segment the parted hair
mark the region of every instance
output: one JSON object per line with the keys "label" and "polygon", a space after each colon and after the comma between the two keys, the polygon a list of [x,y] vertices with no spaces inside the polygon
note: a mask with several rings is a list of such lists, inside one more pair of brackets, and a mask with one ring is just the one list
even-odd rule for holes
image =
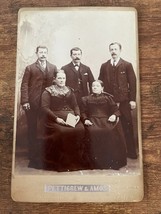
{"label": "parted hair", "polygon": [[121,51],[122,47],[121,44],[117,42],[114,42],[109,45],[109,50],[111,46],[116,44],[117,45],[118,45]]}
{"label": "parted hair", "polygon": [[95,82],[99,82],[102,87],[104,87],[104,85],[103,81],[99,80],[95,80],[91,83],[93,84]]}
{"label": "parted hair", "polygon": [[79,47],[75,47],[70,50],[70,55],[72,55],[72,52],[75,51],[80,51],[82,55],[82,51]]}
{"label": "parted hair", "polygon": [[45,46],[37,46],[36,49],[36,53],[38,53],[40,47],[41,48],[46,49],[48,53],[48,48]]}
{"label": "parted hair", "polygon": [[59,69],[54,73],[54,78],[56,78],[58,73],[64,73],[66,75],[64,71],[65,70]]}

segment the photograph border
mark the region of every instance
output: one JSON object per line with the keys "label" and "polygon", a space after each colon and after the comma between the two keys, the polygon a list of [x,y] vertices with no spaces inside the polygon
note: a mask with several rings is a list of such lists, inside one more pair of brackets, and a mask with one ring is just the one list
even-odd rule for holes
{"label": "photograph border", "polygon": [[80,11],[84,12],[91,11],[96,11],[105,12],[110,11],[114,12],[119,11],[131,11],[135,13],[136,21],[135,19],[136,31],[136,56],[137,92],[137,125],[139,157],[139,164],[140,168],[138,173],[123,175],[118,173],[117,171],[111,176],[107,173],[99,174],[97,171],[90,175],[88,173],[84,174],[81,172],[77,174],[71,171],[72,175],[68,172],[64,173],[50,174],[41,173],[40,170],[37,174],[31,173],[32,174],[24,173],[16,173],[15,167],[16,163],[16,141],[18,109],[18,94],[20,89],[17,83],[19,82],[19,77],[18,72],[19,68],[18,53],[17,54],[16,81],[15,103],[14,124],[14,137],[13,150],[12,173],[12,178],[11,193],[12,199],[16,201],[27,202],[134,202],[141,201],[144,193],[143,180],[142,146],[141,127],[141,115],[140,92],[139,67],[138,36],[137,16],[137,12],[135,8],[125,7],[60,7],[54,8],[23,8],[19,10],[18,19],[18,30],[17,47],[19,50],[19,42],[21,38],[20,32],[20,28],[19,24],[21,20],[21,14],[25,11],[60,11]]}

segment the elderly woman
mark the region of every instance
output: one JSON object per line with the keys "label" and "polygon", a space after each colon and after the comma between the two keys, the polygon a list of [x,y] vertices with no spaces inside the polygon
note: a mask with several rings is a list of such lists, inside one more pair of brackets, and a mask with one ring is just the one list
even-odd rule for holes
{"label": "elderly woman", "polygon": [[92,94],[88,96],[82,98],[82,111],[81,115],[85,125],[90,144],[89,147],[89,154],[92,160],[93,164],[93,169],[113,169],[117,170],[122,167],[126,165],[127,162],[126,157],[126,150],[124,142],[124,138],[121,125],[119,121],[119,116],[120,114],[117,105],[110,94],[103,92],[103,82],[99,80],[93,82],[92,87]]}
{"label": "elderly woman", "polygon": [[42,111],[42,119],[39,127],[38,136],[39,141],[42,145],[42,152],[41,157],[43,168],[46,169],[58,171],[66,171],[79,170],[84,169],[86,164],[83,157],[83,150],[84,134],[85,132],[84,127],[80,120],[80,112],[76,100],[74,93],[71,88],[67,87],[65,84],[66,80],[66,76],[63,70],[61,70],[56,73],[55,80],[55,84],[45,89],[42,95],[42,101],[41,105]]}

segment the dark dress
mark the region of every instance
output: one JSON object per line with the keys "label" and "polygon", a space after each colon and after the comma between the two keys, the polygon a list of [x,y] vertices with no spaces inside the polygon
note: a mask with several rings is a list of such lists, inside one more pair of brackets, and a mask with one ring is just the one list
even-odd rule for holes
{"label": "dark dress", "polygon": [[[120,113],[119,114],[118,108],[115,102],[113,101],[112,96],[106,93],[101,93],[100,95],[92,94],[88,96],[82,98],[82,111],[81,115],[83,120],[89,119],[93,124],[92,126],[86,126],[87,135],[86,138],[89,138],[89,155],[93,165],[93,169],[119,169],[127,164],[126,153],[125,142],[121,124],[119,121],[119,117]],[[114,113],[117,117],[116,122],[109,122],[108,119]]]}
{"label": "dark dress", "polygon": [[83,145],[85,133],[84,127],[81,121],[75,126],[75,128],[69,126],[61,125],[56,122],[56,117],[62,118],[65,122],[67,117],[68,113],[71,113],[75,115],[80,115],[79,107],[78,107],[75,96],[73,92],[70,88],[65,86],[62,90],[57,85],[53,85],[45,89],[42,95],[42,111],[41,120],[39,124],[38,136],[38,140],[41,145],[41,156],[40,158],[42,162],[43,168],[46,169],[58,171],[65,171],[80,170],[85,169],[85,165],[86,165],[85,161],[83,157]]}

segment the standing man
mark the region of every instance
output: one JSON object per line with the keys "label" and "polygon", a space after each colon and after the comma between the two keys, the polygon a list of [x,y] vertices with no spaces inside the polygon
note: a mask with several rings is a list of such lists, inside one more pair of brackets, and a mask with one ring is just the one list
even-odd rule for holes
{"label": "standing man", "polygon": [[103,81],[104,85],[104,90],[114,96],[114,99],[118,106],[121,113],[121,117],[120,117],[122,124],[126,141],[127,153],[127,157],[132,158],[130,159],[135,159],[137,158],[136,147],[134,139],[131,111],[132,110],[136,108],[136,77],[133,69],[132,64],[120,58],[121,50],[122,48],[120,43],[114,42],[109,45],[109,50],[112,58],[103,64],[102,65],[100,70],[99,79]]}
{"label": "standing man", "polygon": [[27,120],[28,131],[29,155],[30,162],[29,163],[29,167],[32,167],[36,162],[37,156],[38,146],[36,143],[37,121],[38,116],[40,108],[41,95],[45,88],[51,85],[52,85],[55,72],[57,71],[57,69],[55,65],[51,64],[47,61],[48,48],[44,46],[38,46],[36,49],[37,61],[34,63],[26,67],[22,81],[21,88],[21,102],[22,106],[25,111]]}
{"label": "standing man", "polygon": [[81,63],[82,51],[80,48],[76,47],[71,49],[70,54],[71,57],[73,61],[66,65],[61,68],[66,74],[66,85],[72,88],[74,91],[79,107],[81,104],[81,98],[90,94],[91,90],[92,83],[94,80],[93,74],[92,73],[89,67]]}

